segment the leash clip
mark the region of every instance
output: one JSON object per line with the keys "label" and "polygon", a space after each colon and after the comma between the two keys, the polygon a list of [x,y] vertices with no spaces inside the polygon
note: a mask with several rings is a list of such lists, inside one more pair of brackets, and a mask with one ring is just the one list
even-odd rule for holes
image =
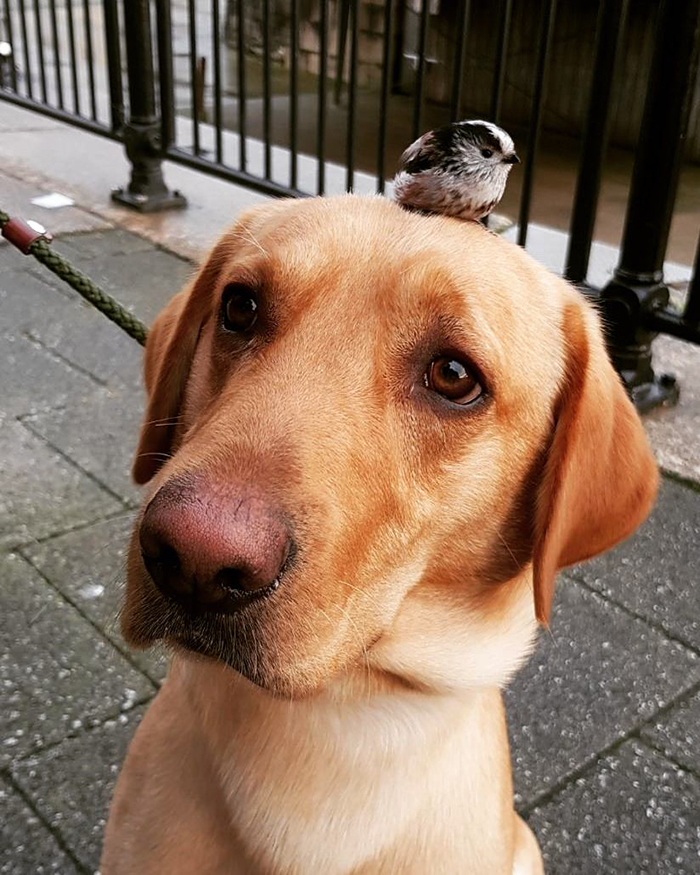
{"label": "leash clip", "polygon": [[4,238],[26,255],[30,254],[30,249],[33,243],[39,239],[45,239],[48,243],[53,239],[51,234],[39,223],[31,220],[27,222],[18,218],[11,218],[2,228],[1,233]]}

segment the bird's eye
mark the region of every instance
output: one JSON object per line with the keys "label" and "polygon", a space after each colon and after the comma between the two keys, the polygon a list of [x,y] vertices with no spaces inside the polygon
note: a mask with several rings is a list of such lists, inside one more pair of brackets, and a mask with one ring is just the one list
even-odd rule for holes
{"label": "bird's eye", "polygon": [[224,290],[222,301],[222,320],[223,326],[227,331],[238,332],[248,332],[254,327],[258,316],[258,303],[255,293],[245,285],[235,284],[229,284]]}
{"label": "bird's eye", "polygon": [[492,150],[487,148],[483,148],[482,150],[481,148],[481,153],[484,158],[489,158],[493,155],[493,151]]}
{"label": "bird's eye", "polygon": [[432,391],[455,403],[462,405],[467,405],[477,400],[483,393],[483,389],[477,378],[472,372],[467,364],[449,355],[436,357],[429,365],[424,378],[426,387]]}

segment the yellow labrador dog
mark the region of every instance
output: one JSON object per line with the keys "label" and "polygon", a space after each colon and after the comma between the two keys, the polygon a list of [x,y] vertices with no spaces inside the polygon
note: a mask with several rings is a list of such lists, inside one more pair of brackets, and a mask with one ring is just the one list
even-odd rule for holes
{"label": "yellow labrador dog", "polygon": [[136,482],[148,484],[131,545],[122,631],[135,648],[163,640],[174,651],[169,676],[137,731],[117,786],[106,833],[102,875],[242,873],[284,875],[499,875],[543,872],[537,841],[513,810],[509,752],[500,690],[531,650],[538,621],[547,622],[557,569],[598,554],[630,534],[651,509],[658,476],[641,424],[606,356],[597,315],[579,293],[513,246],[474,223],[408,213],[382,198],[345,197],[271,203],[248,213],[218,242],[193,283],[174,298],[155,322],[146,350],[147,409],[134,470]]}

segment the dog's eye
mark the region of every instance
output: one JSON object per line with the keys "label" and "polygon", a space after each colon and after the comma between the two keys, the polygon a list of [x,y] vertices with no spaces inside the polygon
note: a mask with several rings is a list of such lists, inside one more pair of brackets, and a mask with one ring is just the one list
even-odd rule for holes
{"label": "dog's eye", "polygon": [[235,284],[225,287],[222,303],[222,319],[224,328],[229,331],[242,332],[250,331],[256,323],[258,315],[258,303],[254,292],[245,286]]}
{"label": "dog's eye", "polygon": [[458,404],[467,405],[475,401],[481,396],[483,391],[482,386],[466,364],[450,356],[440,356],[432,361],[425,375],[425,385],[431,390],[451,401]]}
{"label": "dog's eye", "polygon": [[487,148],[482,148],[481,151],[482,156],[486,158],[489,158],[493,155],[493,151]]}

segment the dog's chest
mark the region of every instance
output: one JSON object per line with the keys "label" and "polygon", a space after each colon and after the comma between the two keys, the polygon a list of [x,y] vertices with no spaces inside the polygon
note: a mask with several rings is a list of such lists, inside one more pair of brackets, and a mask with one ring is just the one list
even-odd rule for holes
{"label": "dog's chest", "polygon": [[[272,723],[232,739],[220,772],[231,816],[252,858],[260,861],[262,872],[324,872],[328,875],[392,871],[413,872],[411,861],[433,860],[431,872],[442,871],[440,861],[445,860],[445,872],[453,872],[455,859],[465,860],[470,852],[470,833],[480,841],[489,818],[497,819],[500,796],[491,785],[488,796],[475,778],[489,762],[476,763],[467,743],[475,727],[470,726],[470,714],[456,703],[436,697],[432,705],[395,702],[383,708],[365,708],[364,712],[305,715],[300,711],[287,723]],[[391,858],[394,870],[383,868]],[[491,872],[500,871],[495,859]]]}

